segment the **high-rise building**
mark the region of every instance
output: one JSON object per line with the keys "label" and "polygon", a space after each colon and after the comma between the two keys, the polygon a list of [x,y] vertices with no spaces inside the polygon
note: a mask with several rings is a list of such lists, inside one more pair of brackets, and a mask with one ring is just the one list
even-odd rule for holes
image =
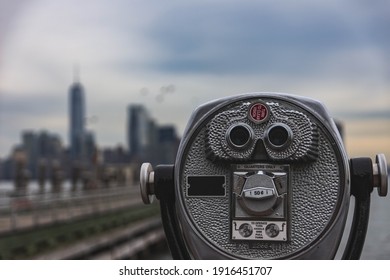
{"label": "high-rise building", "polygon": [[131,155],[136,156],[140,156],[145,155],[146,152],[151,143],[151,138],[153,123],[148,114],[144,106],[140,105],[133,104],[128,106],[128,114],[127,131],[128,147]]}
{"label": "high-rise building", "polygon": [[40,161],[50,162],[54,160],[61,161],[63,156],[63,148],[61,140],[59,136],[44,130],[39,132],[35,132],[30,130],[26,130],[21,132],[22,139],[22,143],[18,148],[23,151],[26,157],[26,167],[29,171],[32,177],[36,179],[38,167]]}
{"label": "high-rise building", "polygon": [[76,81],[71,86],[69,92],[69,113],[70,121],[69,125],[70,141],[70,155],[73,160],[83,160],[85,156],[85,102],[84,91],[83,87],[80,82]]}
{"label": "high-rise building", "polygon": [[88,161],[89,162],[93,161],[94,157],[96,157],[97,149],[95,140],[95,136],[93,132],[91,131],[86,131],[85,134],[84,148],[85,150],[85,156]]}
{"label": "high-rise building", "polygon": [[22,145],[24,149],[27,154],[27,166],[32,174],[33,177],[35,177],[36,171],[36,163],[38,159],[39,155],[38,144],[38,138],[36,134],[32,131],[22,131]]}
{"label": "high-rise building", "polygon": [[149,115],[145,107],[141,105],[129,105],[128,110],[128,120],[127,124],[128,130],[128,146],[132,157],[137,160],[146,161],[153,163],[173,163],[175,159],[177,149],[179,141],[177,135],[175,127],[172,125],[159,126]]}
{"label": "high-rise building", "polygon": [[159,153],[158,154],[160,163],[169,164],[171,164],[175,162],[176,154],[178,147],[179,143],[179,139],[177,135],[176,128],[172,125],[165,125],[158,128],[158,149]]}

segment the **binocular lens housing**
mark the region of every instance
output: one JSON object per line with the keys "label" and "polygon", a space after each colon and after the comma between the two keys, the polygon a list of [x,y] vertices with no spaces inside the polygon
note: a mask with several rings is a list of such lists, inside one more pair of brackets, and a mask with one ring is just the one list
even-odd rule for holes
{"label": "binocular lens housing", "polygon": [[243,123],[239,123],[241,124],[236,124],[231,126],[228,130],[226,135],[228,144],[233,148],[239,149],[243,149],[244,148],[250,143],[253,138],[253,132],[251,128],[247,125]]}
{"label": "binocular lens housing", "polygon": [[269,127],[265,135],[265,139],[269,145],[269,146],[275,150],[280,150],[285,148],[291,143],[292,137],[292,131],[287,125],[280,123],[273,125]]}

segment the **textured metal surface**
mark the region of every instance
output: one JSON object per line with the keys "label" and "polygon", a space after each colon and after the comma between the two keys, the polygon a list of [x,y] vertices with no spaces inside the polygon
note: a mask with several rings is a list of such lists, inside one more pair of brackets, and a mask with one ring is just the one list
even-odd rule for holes
{"label": "textured metal surface", "polygon": [[225,137],[224,137],[230,126],[236,123],[245,123],[251,127],[255,133],[256,140],[265,138],[265,131],[271,126],[276,123],[281,123],[286,125],[292,130],[293,138],[291,145],[286,149],[282,151],[277,151],[266,145],[265,147],[270,158],[274,160],[294,161],[299,160],[315,160],[318,153],[318,134],[316,125],[304,114],[296,110],[292,110],[281,106],[277,103],[271,102],[267,103],[271,111],[271,118],[265,123],[257,124],[249,120],[247,116],[250,104],[250,102],[243,103],[218,114],[211,120],[207,126],[206,135],[206,152],[209,159],[216,160],[244,161],[250,160],[255,147],[256,141],[253,141],[251,146],[244,151],[239,151],[230,147]]}
{"label": "textured metal surface", "polygon": [[[327,228],[335,215],[336,207],[342,195],[340,190],[342,185],[340,173],[341,167],[335,151],[336,146],[332,142],[317,121],[290,104],[275,103],[271,100],[262,99],[271,108],[272,114],[267,122],[260,124],[253,124],[247,117],[247,109],[251,102],[238,102],[232,105],[228,109],[216,113],[208,123],[197,134],[192,136],[182,170],[180,180],[181,200],[187,210],[189,224],[210,244],[230,255],[237,257],[262,259],[267,258],[281,258],[294,254],[312,244]],[[231,163],[250,160],[254,147],[242,152],[233,151],[227,144],[224,132],[233,122],[244,122],[252,127],[257,137],[264,137],[264,132],[270,124],[280,122],[289,126],[294,134],[293,142],[287,150],[282,152],[276,152],[266,147],[270,157],[277,162],[290,161],[291,191],[291,241],[283,243],[241,241],[236,243],[230,239],[230,204],[232,183],[231,170]],[[226,175],[226,196],[215,198],[201,198],[187,197],[186,193],[187,187],[185,178],[189,175]]]}

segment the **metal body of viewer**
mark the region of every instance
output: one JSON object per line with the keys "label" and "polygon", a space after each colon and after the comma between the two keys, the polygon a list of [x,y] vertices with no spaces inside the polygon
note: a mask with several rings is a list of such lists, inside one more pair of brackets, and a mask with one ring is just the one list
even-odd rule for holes
{"label": "metal body of viewer", "polygon": [[[213,101],[200,107],[193,113],[182,139],[174,166],[157,166],[155,172],[148,163],[141,168],[141,190],[144,201],[148,203],[154,194],[160,200],[164,225],[172,253],[177,258],[223,259],[330,259],[335,257],[344,230],[351,194],[356,192],[351,184],[359,173],[360,163],[350,164],[337,129],[322,103],[310,99],[286,94],[266,93],[251,93]],[[370,188],[377,186],[382,196],[387,194],[386,166],[384,155],[378,155],[376,162],[369,167],[370,159],[363,161],[367,166],[365,174],[371,184]],[[357,237],[360,247],[362,237]]]}

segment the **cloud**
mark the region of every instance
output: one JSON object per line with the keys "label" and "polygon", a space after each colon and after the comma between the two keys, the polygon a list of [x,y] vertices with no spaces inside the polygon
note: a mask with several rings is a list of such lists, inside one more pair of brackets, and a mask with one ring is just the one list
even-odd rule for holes
{"label": "cloud", "polygon": [[[368,120],[372,121],[379,120],[390,120],[390,108],[386,108],[388,109],[375,110],[369,109],[366,111],[353,111],[349,110],[343,111],[337,113],[337,116],[341,118],[352,119],[357,121]],[[390,132],[390,128],[386,131]]]}
{"label": "cloud", "polygon": [[[191,112],[197,105],[216,98],[250,91],[280,91],[306,95],[321,100],[330,107],[334,115],[350,118],[388,118],[385,108],[390,108],[390,101],[387,96],[390,88],[389,44],[390,40],[388,11],[390,6],[386,0],[367,4],[363,1],[325,1],[321,3],[306,1],[281,3],[272,1],[202,1],[82,1],[70,0],[66,1],[37,1],[27,6],[12,26],[12,32],[8,32],[5,40],[0,40],[0,118],[3,122],[0,133],[5,134],[13,133],[16,139],[20,130],[26,127],[46,127],[67,136],[67,92],[72,79],[72,69],[75,62],[81,66],[81,79],[86,91],[88,117],[96,115],[96,121],[89,124],[89,128],[95,130],[99,143],[106,146],[120,142],[125,144],[126,106],[130,103],[144,103],[160,123],[175,123],[182,132]],[[174,83],[177,91],[160,102],[156,98],[161,87]],[[141,96],[140,89],[149,88],[149,96]],[[8,141],[1,148],[0,155],[12,143]]]}
{"label": "cloud", "polygon": [[[299,6],[290,10],[272,5],[261,3],[246,2],[242,5],[234,5],[230,2],[226,5],[214,4],[207,4],[203,2],[177,6],[157,17],[154,24],[150,27],[148,35],[159,51],[154,57],[155,61],[149,65],[163,72],[174,73],[178,75],[187,74],[207,73],[211,75],[233,74],[238,76],[260,74],[290,75],[309,78],[314,75],[332,75],[332,69],[339,65],[329,64],[329,59],[350,51],[356,52],[367,45],[365,30],[359,29],[361,24],[358,18],[353,18],[353,13],[347,15],[328,8]],[[366,62],[363,56],[361,62]],[[346,70],[354,71],[352,67]]]}
{"label": "cloud", "polygon": [[19,131],[28,129],[39,130],[43,130],[48,129],[52,131],[58,131],[64,134],[67,123],[67,100],[60,96],[34,95],[22,97],[24,98],[7,96],[7,98],[3,98],[3,94],[0,94],[0,134],[6,134],[10,131],[18,130]]}

